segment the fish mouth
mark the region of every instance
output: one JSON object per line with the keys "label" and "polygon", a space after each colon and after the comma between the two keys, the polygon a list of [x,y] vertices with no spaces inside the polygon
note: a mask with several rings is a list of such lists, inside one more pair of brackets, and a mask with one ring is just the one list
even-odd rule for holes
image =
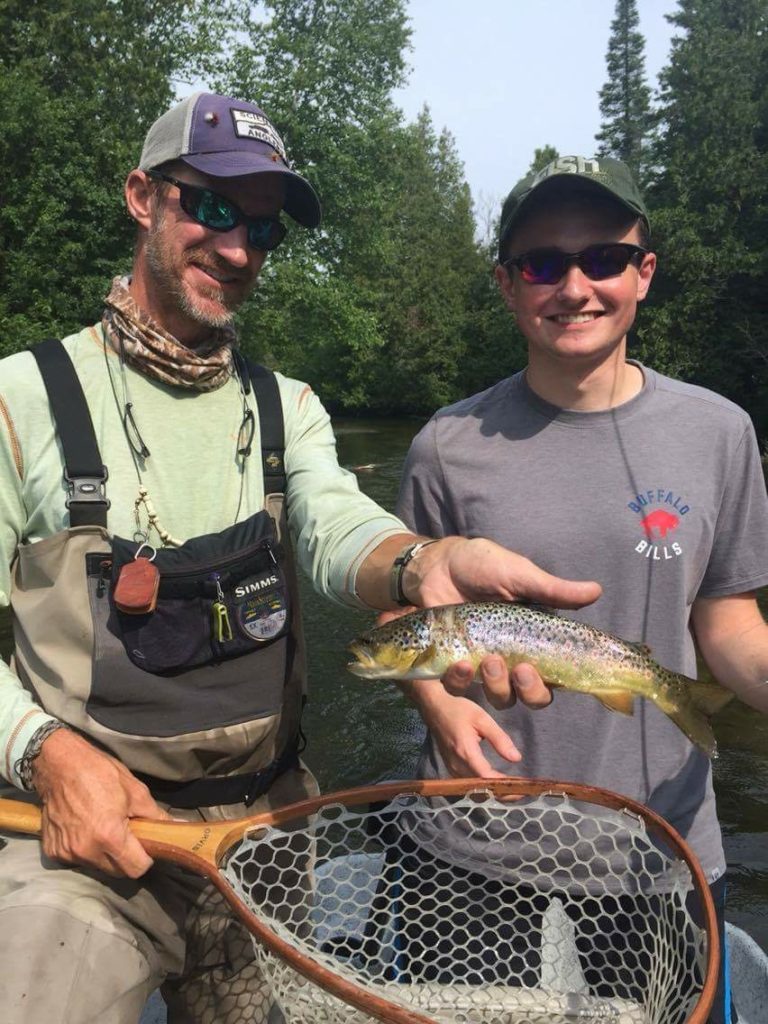
{"label": "fish mouth", "polygon": [[354,642],[349,644],[347,649],[357,660],[349,662],[346,667],[350,673],[364,679],[401,678],[408,670],[407,666],[386,665],[376,658],[369,647],[365,644],[360,642]]}
{"label": "fish mouth", "polygon": [[361,678],[376,678],[380,670],[380,666],[376,662],[367,646],[360,643],[354,642],[348,645],[348,651],[357,659],[348,663],[347,668],[350,672]]}

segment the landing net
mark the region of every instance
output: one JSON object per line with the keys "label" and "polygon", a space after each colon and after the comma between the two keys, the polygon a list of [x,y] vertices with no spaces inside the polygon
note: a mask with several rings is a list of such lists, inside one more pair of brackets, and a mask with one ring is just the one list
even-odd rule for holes
{"label": "landing net", "polygon": [[406,792],[382,806],[329,805],[291,826],[260,828],[236,849],[224,870],[225,877],[262,922],[315,965],[367,992],[374,1000],[357,1008],[318,987],[259,942],[255,952],[288,1024],[358,1024],[375,1016],[388,1021],[387,1004],[448,1024],[592,1024],[685,1024],[699,1002],[706,974],[706,934],[693,920],[685,903],[694,888],[687,863],[636,815],[556,793],[511,800],[474,790],[457,797],[428,797]]}

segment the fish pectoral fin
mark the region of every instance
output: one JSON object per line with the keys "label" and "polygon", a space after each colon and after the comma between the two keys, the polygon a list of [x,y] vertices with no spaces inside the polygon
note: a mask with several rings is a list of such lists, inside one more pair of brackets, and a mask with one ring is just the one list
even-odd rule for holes
{"label": "fish pectoral fin", "polygon": [[449,666],[445,662],[440,653],[435,643],[431,643],[412,663],[410,671],[410,678],[441,678],[443,674]]}
{"label": "fish pectoral fin", "polygon": [[598,700],[609,710],[632,716],[634,712],[634,698],[633,694],[626,690],[617,690],[591,694]]}

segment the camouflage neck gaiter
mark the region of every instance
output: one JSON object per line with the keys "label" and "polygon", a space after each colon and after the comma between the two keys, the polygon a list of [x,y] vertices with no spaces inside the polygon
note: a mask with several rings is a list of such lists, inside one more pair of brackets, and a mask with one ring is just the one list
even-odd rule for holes
{"label": "camouflage neck gaiter", "polygon": [[212,329],[210,339],[193,349],[187,348],[159,325],[136,304],[128,289],[128,278],[115,277],[105,302],[106,306],[102,319],[102,325],[108,342],[115,351],[121,354],[127,363],[144,374],[168,384],[201,391],[212,391],[222,386],[232,374],[232,348],[237,339],[234,329],[229,327]]}

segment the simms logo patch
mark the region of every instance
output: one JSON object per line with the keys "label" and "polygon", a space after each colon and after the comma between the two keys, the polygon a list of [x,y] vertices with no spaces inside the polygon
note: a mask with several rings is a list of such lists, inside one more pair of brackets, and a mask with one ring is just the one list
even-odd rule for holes
{"label": "simms logo patch", "polygon": [[242,598],[250,594],[257,593],[277,583],[278,579],[277,575],[271,575],[257,580],[254,580],[235,586],[234,593],[237,598]]}

